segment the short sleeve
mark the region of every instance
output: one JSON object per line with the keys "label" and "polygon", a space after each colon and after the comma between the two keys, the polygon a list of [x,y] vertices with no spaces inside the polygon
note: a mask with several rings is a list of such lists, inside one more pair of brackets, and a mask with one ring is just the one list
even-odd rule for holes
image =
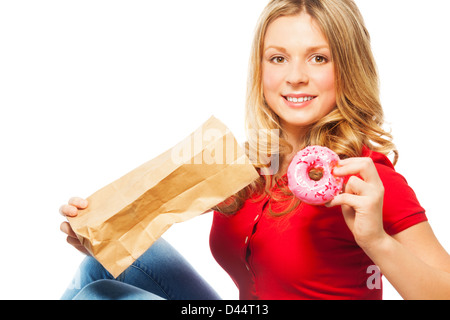
{"label": "short sleeve", "polygon": [[424,209],[420,204],[414,191],[408,184],[405,178],[394,170],[393,167],[374,162],[385,189],[385,192],[383,206],[383,215],[384,229],[388,234],[393,235],[421,222],[428,221]]}

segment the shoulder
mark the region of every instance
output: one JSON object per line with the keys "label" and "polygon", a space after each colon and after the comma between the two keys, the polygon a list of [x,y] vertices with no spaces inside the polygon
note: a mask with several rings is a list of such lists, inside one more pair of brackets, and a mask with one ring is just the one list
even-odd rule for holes
{"label": "shoulder", "polygon": [[409,185],[405,177],[396,171],[390,160],[384,154],[364,148],[363,153],[363,157],[370,157],[373,161],[384,187],[385,191],[383,202],[383,216],[385,231],[392,235],[396,234],[408,228],[421,222],[427,221],[424,208],[420,204],[414,191]]}

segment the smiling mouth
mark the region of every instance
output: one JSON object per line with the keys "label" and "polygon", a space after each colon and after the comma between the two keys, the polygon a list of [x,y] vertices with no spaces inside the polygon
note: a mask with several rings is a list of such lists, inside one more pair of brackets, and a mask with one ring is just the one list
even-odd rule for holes
{"label": "smiling mouth", "polygon": [[303,104],[304,102],[308,102],[318,97],[316,96],[310,96],[303,94],[302,95],[298,94],[299,95],[293,94],[289,94],[291,95],[283,96],[282,96],[286,101],[290,103]]}
{"label": "smiling mouth", "polygon": [[309,96],[299,97],[283,96],[287,101],[295,103],[301,103],[313,100],[317,96]]}

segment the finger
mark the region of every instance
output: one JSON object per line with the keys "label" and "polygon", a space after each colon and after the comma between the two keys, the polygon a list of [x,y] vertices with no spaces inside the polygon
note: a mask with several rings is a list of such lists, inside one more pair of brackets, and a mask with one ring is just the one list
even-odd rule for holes
{"label": "finger", "polygon": [[82,246],[78,238],[74,238],[70,236],[66,236],[68,237],[66,239],[68,243],[75,247],[78,247]]}
{"label": "finger", "polygon": [[344,160],[339,161],[338,166],[334,167],[333,173],[337,176],[360,175],[364,181],[371,183],[380,183],[381,181],[379,177],[378,173],[372,159],[368,158],[349,158]]}
{"label": "finger", "polygon": [[360,201],[359,196],[353,194],[347,193],[343,193],[338,195],[324,206],[329,207],[340,206],[345,205],[354,208],[358,207],[359,201]]}
{"label": "finger", "polygon": [[83,246],[79,247],[75,247],[77,250],[84,254],[88,256],[89,256],[92,254]]}
{"label": "finger", "polygon": [[77,216],[78,212],[78,209],[74,206],[66,204],[60,207],[59,211],[61,215],[69,217],[73,217]]}
{"label": "finger", "polygon": [[90,255],[89,251],[80,243],[78,239],[75,239],[71,237],[67,237],[67,242],[79,251],[87,255]]}
{"label": "finger", "polygon": [[367,190],[371,187],[367,184],[367,183],[358,177],[356,176],[351,176],[348,180],[345,186],[344,192],[347,193],[357,195],[365,195],[371,192]]}
{"label": "finger", "polygon": [[62,224],[61,222],[60,229],[61,231],[66,234],[70,237],[74,238],[78,238],[77,237],[75,233],[68,222],[63,222]]}
{"label": "finger", "polygon": [[73,206],[79,209],[86,209],[88,205],[88,201],[85,199],[78,197],[73,197],[69,200],[68,204]]}

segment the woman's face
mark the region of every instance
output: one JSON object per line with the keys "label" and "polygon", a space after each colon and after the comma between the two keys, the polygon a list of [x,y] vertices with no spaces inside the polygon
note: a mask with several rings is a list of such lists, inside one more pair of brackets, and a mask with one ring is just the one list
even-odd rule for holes
{"label": "woman's face", "polygon": [[300,132],[326,115],[336,106],[334,63],[331,59],[331,52],[326,39],[313,19],[306,12],[299,15],[282,17],[273,21],[268,27],[264,41],[264,47],[262,67],[263,89],[265,98],[268,105],[279,117],[283,128],[292,132]]}

